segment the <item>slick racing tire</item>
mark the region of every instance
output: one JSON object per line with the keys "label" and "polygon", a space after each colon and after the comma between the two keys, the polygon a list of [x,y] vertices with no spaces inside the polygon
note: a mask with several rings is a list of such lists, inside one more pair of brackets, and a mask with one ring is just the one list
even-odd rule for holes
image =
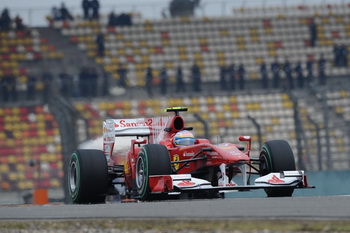
{"label": "slick racing tire", "polygon": [[152,196],[150,193],[149,180],[149,176],[156,175],[169,175],[172,173],[171,164],[169,153],[166,147],[162,145],[156,144],[147,144],[142,147],[138,155],[136,163],[136,174],[135,187],[138,195],[141,200],[153,200]]}
{"label": "slick racing tire", "polygon": [[[288,142],[283,140],[271,140],[273,141],[268,141],[262,146],[260,154],[260,166],[259,164],[260,175],[263,176],[273,172],[287,171],[291,171],[296,170],[294,155],[292,150]],[[292,188],[288,187],[289,188],[266,188],[265,191],[268,197],[279,197],[292,196],[294,190],[293,186]]]}
{"label": "slick racing tire", "polygon": [[86,204],[90,203],[94,204],[101,203],[105,203],[105,196],[107,192],[108,186],[108,167],[107,163],[106,158],[103,152],[99,150],[93,150],[88,149],[84,150],[76,150],[71,156],[68,169],[68,188],[70,197],[73,203],[78,204]]}

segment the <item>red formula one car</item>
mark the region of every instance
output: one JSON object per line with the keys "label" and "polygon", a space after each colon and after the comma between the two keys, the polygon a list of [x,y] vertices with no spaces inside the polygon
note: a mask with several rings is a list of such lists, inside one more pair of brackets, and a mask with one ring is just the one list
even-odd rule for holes
{"label": "red formula one car", "polygon": [[[309,188],[304,171],[296,170],[294,155],[288,142],[281,140],[268,141],[262,147],[258,158],[250,157],[251,137],[247,136],[240,136],[239,141],[245,146],[228,143],[212,144],[206,139],[197,139],[191,134],[192,127],[186,127],[183,119],[178,113],[182,111],[188,111],[186,107],[167,108],[165,112],[173,112],[174,116],[164,117],[127,119],[114,119],[106,120],[103,125],[103,150],[81,149],[75,151],[71,156],[68,172],[68,189],[73,203],[104,203],[107,195],[119,195],[123,197],[144,200],[187,197],[192,198],[200,197],[207,198],[222,197],[225,192],[242,191],[257,189],[264,189],[269,197],[291,196],[295,188]],[[252,183],[251,174],[260,175]]]}

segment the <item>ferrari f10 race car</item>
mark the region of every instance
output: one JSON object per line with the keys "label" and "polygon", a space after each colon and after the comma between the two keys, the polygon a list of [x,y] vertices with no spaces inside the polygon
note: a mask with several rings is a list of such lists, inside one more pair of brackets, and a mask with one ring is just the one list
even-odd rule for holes
{"label": "ferrari f10 race car", "polygon": [[[111,195],[144,201],[151,200],[179,198],[212,198],[223,197],[225,192],[254,190],[255,189],[264,189],[268,197],[278,197],[291,196],[295,188],[309,188],[306,176],[302,170],[296,170],[295,159],[290,145],[285,140],[277,140],[267,141],[262,147],[258,157],[253,159],[250,155],[251,147],[251,136],[240,136],[239,141],[245,146],[229,143],[211,144],[209,140],[195,138],[191,132],[194,128],[185,126],[184,119],[179,113],[183,111],[187,111],[187,107],[174,107],[165,109],[166,112],[174,112],[172,116],[163,117],[128,119],[109,119],[103,122],[103,150],[89,149],[78,149],[71,156],[68,171],[68,188],[72,202],[77,204],[90,203],[104,203],[107,196]],[[259,175],[252,183],[251,175]],[[126,136],[128,142],[123,141]]]}

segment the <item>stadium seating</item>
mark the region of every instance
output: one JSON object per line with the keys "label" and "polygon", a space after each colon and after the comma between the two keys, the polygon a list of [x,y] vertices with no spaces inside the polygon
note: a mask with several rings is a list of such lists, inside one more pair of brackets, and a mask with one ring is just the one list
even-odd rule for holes
{"label": "stadium seating", "polygon": [[336,113],[340,115],[344,120],[350,122],[350,94],[349,90],[344,89],[340,87],[340,90],[336,90],[330,91],[327,94],[327,102],[328,106],[334,108]]}
{"label": "stadium seating", "polygon": [[7,32],[0,32],[0,42],[1,46],[0,51],[0,77],[5,74],[11,74],[18,78],[19,83],[26,84],[27,82],[27,67],[23,62],[33,62],[44,59],[61,59],[64,55],[59,51],[57,51],[54,45],[49,44],[45,38],[41,37],[37,29],[28,29],[27,31],[21,31],[11,30]]}
{"label": "stadium seating", "polygon": [[[151,65],[155,70],[155,74],[165,64],[168,68],[172,81],[174,81],[175,68],[178,64],[182,65],[188,78],[190,66],[197,60],[203,74],[203,81],[218,81],[219,65],[228,65],[232,63],[242,63],[246,66],[247,74],[247,79],[256,79],[260,78],[259,67],[263,59],[269,65],[277,55],[282,64],[287,56],[292,64],[301,61],[304,67],[309,55],[316,60],[323,54],[329,63],[329,74],[340,75],[346,74],[346,69],[332,66],[334,44],[344,44],[348,46],[347,38],[350,29],[347,18],[348,5],[322,5],[318,6],[295,6],[283,8],[273,7],[266,9],[261,8],[241,9],[232,16],[216,18],[181,18],[154,20],[135,19],[132,27],[108,27],[105,17],[98,21],[89,21],[77,20],[64,23],[60,22],[54,22],[53,27],[61,29],[63,35],[70,37],[72,42],[76,43],[78,47],[92,57],[117,79],[115,72],[119,63],[126,63],[130,72],[129,79],[129,85],[144,85],[144,70]],[[97,33],[105,34],[106,57],[97,57],[95,39]],[[312,17],[318,25],[318,41],[315,47],[310,47],[310,37],[308,25]]]}
{"label": "stadium seating", "polygon": [[27,106],[0,108],[0,190],[23,190],[37,188],[54,188],[61,187],[61,180],[63,176],[62,165],[61,147],[58,127],[56,122],[52,115],[47,108],[40,105],[34,106]]}

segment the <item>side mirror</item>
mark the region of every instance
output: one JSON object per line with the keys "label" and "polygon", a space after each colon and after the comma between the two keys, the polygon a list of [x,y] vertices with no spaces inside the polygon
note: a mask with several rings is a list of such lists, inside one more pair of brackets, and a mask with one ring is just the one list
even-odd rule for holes
{"label": "side mirror", "polygon": [[240,136],[239,139],[239,141],[243,141],[247,142],[247,149],[246,154],[249,158],[250,156],[251,146],[251,142],[252,140],[250,136]]}
{"label": "side mirror", "polygon": [[246,141],[250,142],[251,141],[251,137],[249,136],[240,136],[239,139],[239,141]]}

